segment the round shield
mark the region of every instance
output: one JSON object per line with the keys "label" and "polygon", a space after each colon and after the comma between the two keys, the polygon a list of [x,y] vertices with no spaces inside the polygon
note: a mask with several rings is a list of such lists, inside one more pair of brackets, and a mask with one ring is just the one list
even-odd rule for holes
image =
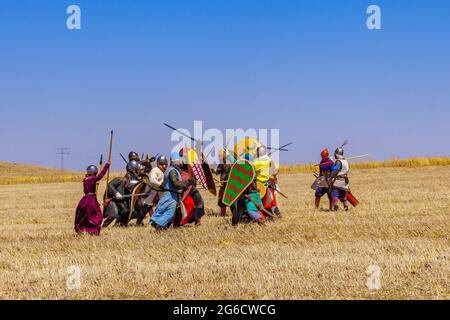
{"label": "round shield", "polygon": [[128,223],[131,219],[132,214],[134,211],[136,207],[136,203],[138,199],[138,195],[137,197],[136,195],[143,192],[144,191],[147,184],[145,180],[138,182],[133,188],[131,192],[130,207],[130,208],[128,215],[128,219],[127,221]]}
{"label": "round shield", "polygon": [[267,190],[267,187],[262,183],[258,181],[257,182],[257,188],[259,191],[259,193],[262,200],[266,194]]}
{"label": "round shield", "polygon": [[256,154],[257,148],[262,145],[261,144],[257,139],[246,137],[238,142],[234,147],[233,152],[234,150],[234,155],[236,159],[248,159],[250,155],[252,159],[256,158]]}

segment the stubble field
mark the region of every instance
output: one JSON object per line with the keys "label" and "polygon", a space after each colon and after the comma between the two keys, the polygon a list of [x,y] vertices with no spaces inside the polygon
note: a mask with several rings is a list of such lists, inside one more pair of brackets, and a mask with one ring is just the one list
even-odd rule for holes
{"label": "stubble field", "polygon": [[[230,225],[230,216],[225,219],[211,213],[204,217],[200,227],[190,226],[158,233],[150,227],[109,228],[103,231],[101,237],[75,236],[73,229],[74,212],[82,193],[82,183],[21,184],[0,186],[0,298],[5,299],[427,299],[450,299],[450,166],[416,168],[385,168],[353,171],[350,176],[353,191],[362,204],[348,213],[333,213],[313,210],[313,192],[309,187],[313,179],[312,174],[300,173],[280,176],[280,185],[290,200],[280,199],[283,219],[265,226],[241,225],[235,228]],[[70,265],[81,269],[80,289],[70,289],[66,284],[73,274],[67,272]],[[380,269],[380,289],[368,289],[367,279],[376,276],[367,271]],[[207,206],[217,212],[215,199],[204,193]]]}

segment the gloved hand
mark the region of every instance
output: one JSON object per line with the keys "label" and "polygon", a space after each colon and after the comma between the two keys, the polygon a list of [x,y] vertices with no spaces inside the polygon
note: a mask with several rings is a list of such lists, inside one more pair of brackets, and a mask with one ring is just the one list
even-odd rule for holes
{"label": "gloved hand", "polygon": [[122,193],[121,195],[118,191],[115,195],[115,199],[120,200],[124,199],[123,198]]}

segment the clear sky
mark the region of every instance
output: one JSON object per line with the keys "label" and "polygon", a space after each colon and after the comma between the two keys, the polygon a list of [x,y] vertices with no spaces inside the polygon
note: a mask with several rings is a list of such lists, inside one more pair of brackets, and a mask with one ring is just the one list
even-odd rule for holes
{"label": "clear sky", "polygon": [[[107,154],[108,132],[113,127],[116,133],[114,160],[116,167],[124,166],[117,152],[128,153],[132,148],[139,152],[167,153],[171,147],[169,130],[162,126],[162,121],[191,130],[194,120],[204,120],[204,128],[280,128],[281,143],[295,142],[289,153],[283,153],[281,161],[287,163],[316,161],[323,146],[332,149],[344,139],[349,139],[347,154],[371,152],[374,159],[435,155],[450,155],[450,1],[400,0],[395,1],[323,0],[295,1],[235,0],[137,0],[129,1],[1,0],[0,8],[0,160],[32,163],[57,167],[59,163],[54,148],[63,145],[70,148],[71,153],[66,162],[68,168],[80,169],[97,162],[100,153]],[[71,31],[66,28],[66,9],[71,3],[81,6],[82,29]],[[382,12],[382,30],[368,30],[366,9],[371,4],[380,5]]]}

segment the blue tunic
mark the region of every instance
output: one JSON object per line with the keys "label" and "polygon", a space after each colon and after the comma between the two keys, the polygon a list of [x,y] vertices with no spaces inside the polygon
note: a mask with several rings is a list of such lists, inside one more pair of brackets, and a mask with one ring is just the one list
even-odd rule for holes
{"label": "blue tunic", "polygon": [[179,198],[179,194],[173,190],[175,189],[170,180],[169,175],[172,170],[176,171],[178,179],[181,180],[181,175],[178,169],[172,166],[170,166],[164,174],[163,187],[165,191],[164,191],[163,195],[159,201],[154,213],[150,220],[150,224],[155,223],[164,228],[168,227],[175,214],[176,209]]}

